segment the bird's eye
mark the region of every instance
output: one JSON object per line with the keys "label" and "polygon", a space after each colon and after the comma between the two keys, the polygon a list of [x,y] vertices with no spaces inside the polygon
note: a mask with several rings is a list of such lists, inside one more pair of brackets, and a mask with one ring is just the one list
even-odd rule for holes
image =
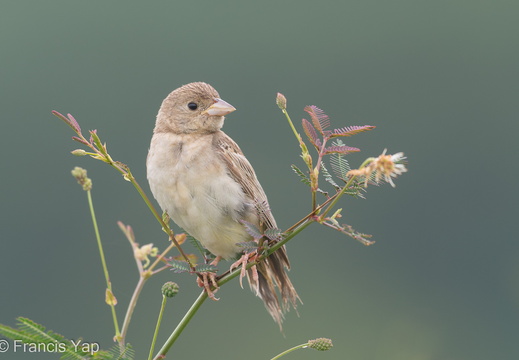
{"label": "bird's eye", "polygon": [[189,102],[191,103],[187,103],[189,104],[187,105],[190,110],[195,110],[199,107],[198,106],[196,103],[192,102]]}

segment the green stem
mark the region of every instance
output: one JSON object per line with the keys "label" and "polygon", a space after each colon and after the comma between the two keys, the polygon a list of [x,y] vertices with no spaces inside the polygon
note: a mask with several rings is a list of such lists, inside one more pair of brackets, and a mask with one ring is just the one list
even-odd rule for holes
{"label": "green stem", "polygon": [[[185,328],[204,302],[208,297],[205,289],[196,300],[172,333],[155,357],[155,360],[161,359],[166,354]],[[310,220],[300,225],[284,239],[269,249],[268,255],[267,256],[271,254],[302,231],[314,221]],[[221,286],[228,282],[239,275],[241,271],[236,271],[227,274],[218,281],[218,286]],[[258,261],[252,262],[247,265],[247,269],[257,264],[265,257],[261,257]]]}
{"label": "green stem", "polygon": [[[104,274],[106,282],[107,288],[113,296],[113,294],[109,275],[102,244],[99,229],[98,227],[94,209],[93,202],[90,189],[87,193],[88,202],[92,219],[94,229],[99,251],[103,269]],[[113,319],[116,336],[116,338],[120,337],[120,332],[116,314],[115,305],[111,302],[110,305]]]}
{"label": "green stem", "polygon": [[291,119],[286,109],[282,109],[283,114],[285,115],[294,134],[298,140],[300,140],[300,136],[296,129],[295,128]]}
{"label": "green stem", "polygon": [[[107,152],[105,148],[101,143],[100,139],[96,136],[98,143],[96,142],[97,147],[88,142],[81,133],[76,132],[81,139],[98,154],[102,161],[106,162],[120,173],[124,178],[132,183],[156,219],[167,233],[170,239],[176,246],[186,262],[188,263],[192,271],[196,270],[187,256],[174,237],[174,234],[168,224],[166,224],[153,205],[139,184],[135,179],[128,166],[122,166],[120,162],[115,162]],[[93,157],[98,159],[97,157]]]}
{"label": "green stem", "polygon": [[299,226],[301,224],[305,222],[313,216],[319,213],[319,211],[332,201],[333,201],[338,194],[338,193],[329,198],[315,209],[315,210],[310,213],[286,230],[285,233],[289,233]]}
{"label": "green stem", "polygon": [[272,360],[276,360],[289,353],[298,349],[304,348],[308,346],[308,343],[306,343],[294,347],[284,351],[271,359]]}
{"label": "green stem", "polygon": [[148,360],[152,360],[154,350],[158,333],[161,323],[163,316],[164,311],[167,300],[166,296],[163,295],[162,303],[161,306],[155,330],[152,341],[148,358]]}
{"label": "green stem", "polygon": [[179,323],[175,329],[154,358],[156,360],[163,359],[171,347],[178,338],[187,325],[194,316],[199,309],[203,303],[208,297],[206,291],[204,290],[195,301]]}
{"label": "green stem", "polygon": [[[284,245],[302,231],[312,223],[316,221],[312,219],[306,219],[308,220],[300,224],[289,234],[285,238],[274,245],[270,248],[268,250],[267,254],[259,257],[256,261],[250,262],[247,264],[246,269],[248,269],[256,265],[266,257],[270,256],[273,253],[278,249]],[[228,272],[224,274],[217,283],[221,286],[228,282],[239,275],[240,275],[240,271],[235,271],[233,272]]]}

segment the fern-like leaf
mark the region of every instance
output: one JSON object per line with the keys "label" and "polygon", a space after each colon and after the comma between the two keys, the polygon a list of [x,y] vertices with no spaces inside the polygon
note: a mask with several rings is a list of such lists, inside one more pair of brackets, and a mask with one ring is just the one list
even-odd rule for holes
{"label": "fern-like leaf", "polygon": [[186,233],[187,239],[199,252],[202,256],[205,256],[206,251],[205,249],[198,240],[183,230]]}
{"label": "fern-like leaf", "polygon": [[334,180],[332,176],[329,172],[325,166],[323,162],[321,164],[321,171],[325,180],[331,184],[334,188],[339,189],[341,188]]}
{"label": "fern-like leaf", "polygon": [[328,192],[323,190],[319,188],[318,187],[317,192],[318,192],[322,194],[327,197],[328,197]]}
{"label": "fern-like leaf", "polygon": [[376,241],[368,240],[373,236],[371,235],[358,232],[352,228],[352,226],[345,224],[343,224],[339,231],[349,236],[358,241],[364,245],[368,246],[374,244],[375,242]]}
{"label": "fern-like leaf", "polygon": [[0,324],[0,334],[12,339],[17,340],[30,345],[38,344],[38,347],[43,344],[56,349],[57,344],[60,344],[59,351],[62,359],[76,360],[95,359],[104,359],[109,360],[115,359],[104,351],[99,351],[92,353],[93,348],[89,346],[88,351],[81,345],[84,344],[81,339],[77,339],[75,343],[80,345],[76,348],[72,342],[61,335],[45,328],[44,326],[33,321],[27,318],[17,317],[18,325],[17,329]]}
{"label": "fern-like leaf", "polygon": [[335,153],[339,153],[344,155],[347,154],[360,151],[360,149],[354,147],[350,147],[345,145],[341,146],[331,146],[324,149],[324,154],[326,155]]}
{"label": "fern-like leaf", "polygon": [[323,135],[325,135],[325,129],[330,126],[330,122],[329,118],[324,112],[324,111],[317,107],[313,105],[309,106],[307,106],[303,109],[311,116],[312,122],[315,128]]}
{"label": "fern-like leaf", "polygon": [[115,345],[107,351],[108,355],[105,359],[105,357],[101,357],[100,359],[103,360],[130,360],[134,359],[134,351],[131,345],[126,343],[125,348],[121,350],[119,345]]}
{"label": "fern-like leaf", "polygon": [[236,244],[242,248],[242,251],[247,254],[256,251],[258,248],[258,243],[255,241],[248,241],[244,242],[241,242]]}
{"label": "fern-like leaf", "polygon": [[365,126],[352,126],[336,129],[335,128],[331,134],[330,133],[330,138],[340,137],[347,136],[351,136],[358,133],[367,131],[375,129],[375,126],[367,125],[363,125]]}
{"label": "fern-like leaf", "polygon": [[19,317],[18,319],[19,325],[19,329],[25,332],[25,333],[34,335],[36,337],[40,337],[50,342],[55,342],[53,341],[61,342],[65,339],[62,335],[49,331],[48,332],[44,326],[33,321],[27,318]]}
{"label": "fern-like leaf", "polygon": [[305,132],[305,133],[310,141],[314,146],[317,150],[319,147],[321,142],[320,141],[317,135],[317,133],[313,125],[307,120],[303,118],[302,121],[303,128]]}
{"label": "fern-like leaf", "polygon": [[28,334],[20,330],[1,324],[0,325],[0,334],[10,339],[16,339],[21,341],[25,343],[35,343],[39,338],[35,336],[32,334]]}
{"label": "fern-like leaf", "polygon": [[309,186],[311,186],[311,183],[307,175],[302,172],[296,165],[291,165],[292,170],[300,177],[300,181]]}
{"label": "fern-like leaf", "polygon": [[53,109],[52,114],[59,118],[72,128],[77,134],[81,134],[81,129],[78,123],[74,117],[70,114],[67,114],[67,117],[66,117],[60,113],[54,110]]}
{"label": "fern-like leaf", "polygon": [[265,236],[266,237],[271,240],[278,241],[282,239],[282,232],[280,229],[276,228],[269,228],[271,229],[267,229],[264,234]]}
{"label": "fern-like leaf", "polygon": [[216,266],[208,264],[201,264],[203,265],[196,266],[195,269],[198,272],[212,272],[216,273],[218,270]]}
{"label": "fern-like leaf", "polygon": [[345,158],[344,154],[336,153],[332,154],[331,153],[330,162],[330,163],[332,170],[337,177],[346,182],[347,174],[351,169],[348,162]]}
{"label": "fern-like leaf", "polygon": [[264,236],[263,235],[257,227],[253,224],[244,220],[240,220],[240,221],[244,226],[248,234],[252,236],[254,240],[258,240],[262,238]]}
{"label": "fern-like leaf", "polygon": [[181,273],[190,272],[191,270],[187,262],[178,260],[171,259],[173,260],[169,260],[168,263],[171,267],[173,272],[177,273]]}
{"label": "fern-like leaf", "polygon": [[355,181],[354,182],[349,188],[345,190],[345,194],[356,198],[360,198],[365,199],[365,197],[363,193],[364,191],[365,193],[366,189],[363,184],[363,182]]}

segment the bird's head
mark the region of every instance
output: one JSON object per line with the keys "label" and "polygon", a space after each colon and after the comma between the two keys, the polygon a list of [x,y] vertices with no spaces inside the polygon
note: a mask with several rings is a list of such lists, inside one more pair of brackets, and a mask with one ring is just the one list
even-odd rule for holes
{"label": "bird's head", "polygon": [[193,82],[185,85],[171,92],[164,100],[158,114],[155,128],[155,132],[164,132],[171,131],[178,134],[197,133],[202,134],[216,132],[223,126],[224,120],[224,116],[236,110],[233,106],[220,99],[218,92],[211,85],[201,82]]}

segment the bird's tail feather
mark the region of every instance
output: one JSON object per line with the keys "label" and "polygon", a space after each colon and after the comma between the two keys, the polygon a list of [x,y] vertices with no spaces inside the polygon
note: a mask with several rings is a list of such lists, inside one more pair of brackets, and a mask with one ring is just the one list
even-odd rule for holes
{"label": "bird's tail feather", "polygon": [[282,323],[284,318],[284,314],[292,308],[297,311],[297,301],[302,303],[296,291],[287,274],[287,270],[289,270],[290,266],[285,247],[282,247],[261,262],[257,266],[258,274],[257,281],[253,276],[252,270],[250,268],[247,273],[250,286],[253,292],[263,300],[268,311],[278,325],[282,330]]}

